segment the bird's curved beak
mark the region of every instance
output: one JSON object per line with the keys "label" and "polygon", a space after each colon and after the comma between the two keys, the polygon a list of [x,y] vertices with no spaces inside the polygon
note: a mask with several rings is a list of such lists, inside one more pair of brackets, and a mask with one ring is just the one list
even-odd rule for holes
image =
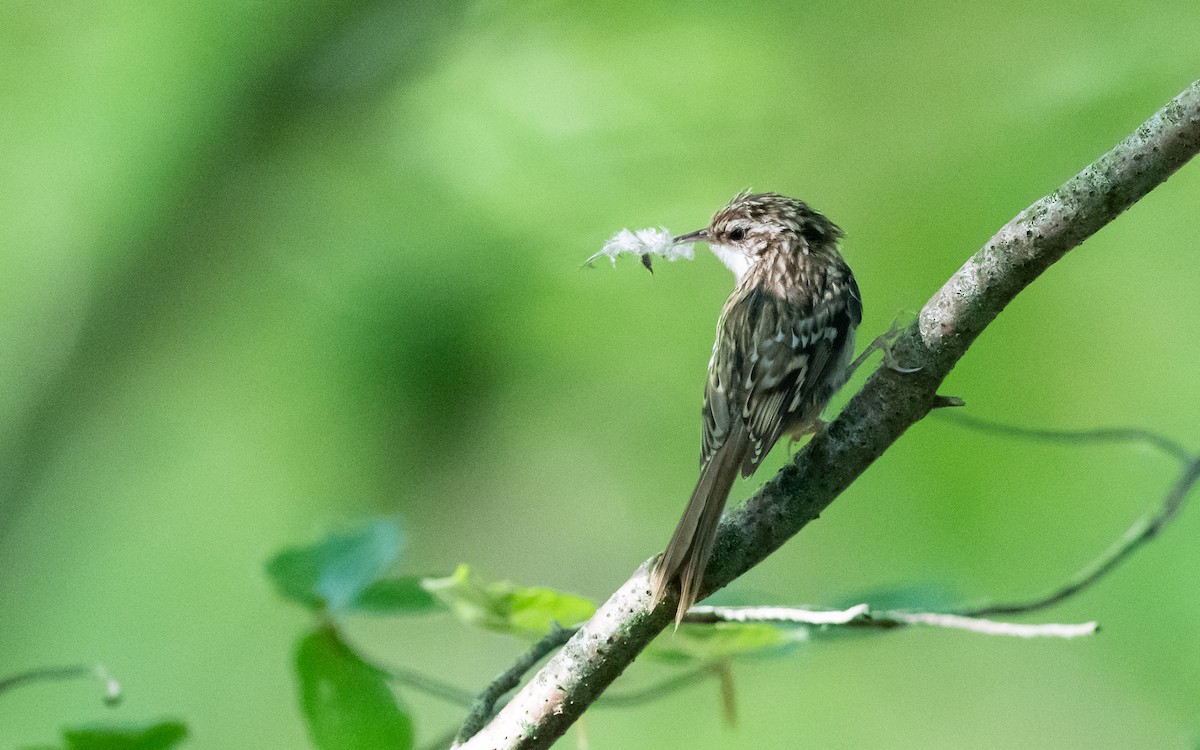
{"label": "bird's curved beak", "polygon": [[694,242],[709,242],[708,228],[705,228],[672,238],[672,244],[676,244]]}

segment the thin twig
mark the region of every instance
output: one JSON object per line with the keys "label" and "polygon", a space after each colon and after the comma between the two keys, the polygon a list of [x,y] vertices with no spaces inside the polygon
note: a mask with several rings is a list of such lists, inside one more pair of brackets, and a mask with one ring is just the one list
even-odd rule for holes
{"label": "thin twig", "polygon": [[1065,585],[1045,596],[1026,602],[981,606],[963,611],[962,615],[969,617],[981,617],[995,615],[1028,613],[1052,606],[1076,594],[1097,582],[1139,548],[1157,536],[1166,525],[1177,515],[1187,496],[1200,480],[1200,459],[1193,459],[1185,468],[1165,497],[1157,512],[1136,522],[1106,553],[1078,573]]}
{"label": "thin twig", "polygon": [[31,683],[43,681],[64,681],[92,677],[94,673],[92,666],[82,665],[75,666],[39,668],[0,679],[0,693]]}
{"label": "thin twig", "polygon": [[423,745],[423,750],[445,750],[445,748],[451,747],[458,733],[458,729],[451,729]]}
{"label": "thin twig", "polygon": [[77,665],[62,667],[50,667],[31,670],[0,679],[0,694],[16,688],[38,682],[66,681],[92,678],[100,681],[103,687],[103,700],[108,705],[115,705],[121,701],[121,687],[118,681],[112,677],[103,665]]}
{"label": "thin twig", "polygon": [[555,623],[550,632],[535,644],[511,667],[500,675],[472,702],[470,711],[452,746],[456,748],[478,733],[494,714],[496,702],[508,692],[518,687],[522,676],[550,653],[564,644],[577,632],[578,628],[564,629]]}
{"label": "thin twig", "polygon": [[1024,638],[1049,637],[1068,639],[1095,634],[1099,625],[1094,621],[1081,623],[1062,624],[1050,623],[1027,624],[1000,622],[982,618],[940,613],[910,613],[895,611],[882,612],[883,619],[890,619],[908,625],[922,625],[942,628],[957,629],[986,635],[1005,636]]}
{"label": "thin twig", "polygon": [[1140,428],[1064,429],[1057,430],[1025,427],[997,422],[958,411],[941,413],[939,417],[958,425],[979,431],[1045,442],[1074,443],[1120,442],[1145,444],[1184,463],[1195,461],[1196,456],[1177,442],[1161,434]]}
{"label": "thin twig", "polygon": [[865,603],[843,610],[814,610],[786,607],[692,607],[683,620],[690,623],[747,622],[781,623],[827,627],[843,627],[889,629],[912,625],[920,625],[973,632],[978,634],[1027,638],[1041,637],[1071,638],[1093,634],[1097,629],[1097,622],[1067,624],[1024,624],[1001,622],[951,613],[911,612],[899,610],[873,610]]}
{"label": "thin twig", "polygon": [[737,607],[722,607],[702,605],[690,607],[684,618],[684,622],[696,624],[709,624],[719,622],[733,622],[744,623],[751,622],[800,624],[811,625],[844,625],[870,617],[870,606],[864,603],[842,610],[817,610],[789,607],[767,606]]}
{"label": "thin twig", "polygon": [[735,726],[737,721],[737,705],[735,684],[733,679],[731,659],[724,659],[714,665],[720,686],[723,717],[727,726]]}
{"label": "thin twig", "polygon": [[477,697],[474,693],[454,685],[442,681],[411,669],[396,667],[377,667],[385,674],[389,680],[452,704],[469,708],[473,705]]}
{"label": "thin twig", "polygon": [[999,614],[1022,614],[1052,606],[1094,584],[1140,547],[1155,537],[1177,515],[1189,493],[1200,479],[1200,457],[1164,435],[1140,428],[1113,428],[1070,430],[1051,430],[1014,426],[959,413],[944,416],[948,420],[979,431],[1041,441],[1073,443],[1115,442],[1136,443],[1150,446],[1182,463],[1181,474],[1154,513],[1140,519],[1104,553],[1078,573],[1065,585],[1042,597],[1022,603],[996,604],[972,608],[958,613],[971,618]]}
{"label": "thin twig", "polygon": [[662,698],[679,691],[700,684],[706,678],[716,676],[718,668],[712,664],[705,665],[648,686],[605,695],[599,698],[594,705],[605,708],[639,706]]}

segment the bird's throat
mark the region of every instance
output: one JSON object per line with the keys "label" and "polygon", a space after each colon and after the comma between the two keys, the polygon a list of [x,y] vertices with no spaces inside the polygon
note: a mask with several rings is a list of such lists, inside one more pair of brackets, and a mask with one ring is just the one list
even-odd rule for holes
{"label": "bird's throat", "polygon": [[749,269],[751,264],[749,258],[741,251],[733,247],[711,243],[710,249],[734,275],[739,285]]}

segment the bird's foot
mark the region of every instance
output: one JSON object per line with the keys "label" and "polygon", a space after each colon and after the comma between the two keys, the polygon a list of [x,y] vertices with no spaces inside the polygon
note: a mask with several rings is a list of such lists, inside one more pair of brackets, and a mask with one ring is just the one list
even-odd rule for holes
{"label": "bird's foot", "polygon": [[789,457],[794,456],[794,449],[805,436],[812,435],[814,438],[820,436],[826,428],[829,423],[819,418],[809,425],[801,427],[789,433],[788,437],[787,446]]}
{"label": "bird's foot", "polygon": [[848,367],[848,376],[854,373],[874,351],[879,351],[883,352],[883,362],[890,369],[901,374],[909,374],[920,371],[922,367],[904,367],[899,363],[894,354],[892,346],[902,330],[897,319],[893,321],[888,331],[876,337]]}

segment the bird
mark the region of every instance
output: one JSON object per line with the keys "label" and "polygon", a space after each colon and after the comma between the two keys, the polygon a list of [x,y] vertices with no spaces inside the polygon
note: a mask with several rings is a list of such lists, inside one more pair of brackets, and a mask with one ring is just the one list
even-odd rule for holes
{"label": "bird", "polygon": [[674,243],[704,242],[735,276],[735,287],[720,313],[704,391],[700,476],[680,521],[651,575],[652,604],[657,606],[677,578],[680,592],[675,619],[676,629],[698,597],[722,513],[736,476],[750,477],[782,435],[796,439],[822,429],[821,412],[848,377],[856,330],[862,319],[862,300],[854,275],[838,250],[843,230],[803,201],[776,193],[741,192],[715,213],[707,227],[672,239]]}

